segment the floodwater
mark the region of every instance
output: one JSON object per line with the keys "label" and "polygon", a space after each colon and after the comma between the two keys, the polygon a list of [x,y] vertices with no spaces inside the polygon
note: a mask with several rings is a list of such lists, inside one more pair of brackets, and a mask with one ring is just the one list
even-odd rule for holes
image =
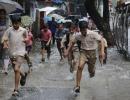
{"label": "floodwater", "polygon": [[[108,51],[108,60],[106,65],[101,66],[98,60],[97,59],[96,66],[96,76],[90,80],[87,69],[87,65],[85,65],[85,70],[84,68],[81,84],[81,94],[76,97],[74,96],[72,92],[73,88],[75,85],[75,80],[67,80],[66,77],[70,76],[69,67],[67,63],[67,59],[66,58],[63,62],[59,62],[60,58],[58,53],[56,47],[54,47],[53,46],[51,55],[50,60],[46,59],[45,63],[39,63],[41,58],[40,54],[39,53],[39,48],[41,47],[37,47],[35,51],[31,56],[31,60],[33,61],[33,71],[28,75],[26,84],[24,87],[20,87],[20,91],[19,96],[15,97],[11,96],[14,86],[14,75],[12,70],[9,70],[9,74],[7,76],[1,73],[0,74],[0,80],[1,78],[0,85],[0,100],[130,100],[130,62],[125,60],[117,51],[116,48],[109,48]],[[26,64],[25,65],[27,68]]]}

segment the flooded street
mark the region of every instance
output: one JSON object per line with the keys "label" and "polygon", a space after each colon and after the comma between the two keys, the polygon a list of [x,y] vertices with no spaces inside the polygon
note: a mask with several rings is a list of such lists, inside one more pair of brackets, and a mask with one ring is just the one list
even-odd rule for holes
{"label": "flooded street", "polygon": [[0,82],[0,100],[130,100],[130,62],[124,60],[122,56],[118,54],[115,48],[109,48],[108,51],[108,61],[106,65],[101,66],[97,59],[96,68],[96,75],[94,78],[90,79],[87,71],[87,64],[85,67],[81,84],[81,92],[79,96],[75,97],[72,92],[73,88],[75,85],[75,81],[73,80],[69,80],[66,78],[70,75],[69,68],[66,58],[63,62],[59,62],[60,58],[57,50],[55,46],[54,48],[53,46],[51,55],[50,60],[46,60],[45,63],[39,63],[41,58],[41,57],[38,51],[39,47],[36,49],[37,53],[32,53],[31,58],[33,62],[33,70],[28,76],[26,85],[24,87],[20,87],[20,95],[17,97],[13,97],[11,96],[13,89],[14,75],[12,70],[10,70],[8,76],[5,75],[1,73],[0,76],[1,81]]}

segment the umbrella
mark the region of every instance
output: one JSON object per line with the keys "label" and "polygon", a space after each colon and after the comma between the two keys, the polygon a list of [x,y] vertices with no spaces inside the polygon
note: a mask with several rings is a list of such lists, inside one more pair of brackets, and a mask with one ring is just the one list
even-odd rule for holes
{"label": "umbrella", "polygon": [[61,19],[56,22],[58,23],[65,23],[65,19]]}
{"label": "umbrella", "polygon": [[79,21],[84,21],[88,22],[88,18],[83,17],[82,19],[79,19]]}
{"label": "umbrella", "polygon": [[22,6],[18,3],[13,1],[11,1],[15,3],[14,4],[16,8],[16,9],[23,10]]}
{"label": "umbrella", "polygon": [[66,23],[68,22],[69,24],[69,22],[72,23],[72,20],[65,20],[65,24]]}
{"label": "umbrella", "polygon": [[64,10],[60,8],[57,9],[50,13],[53,14],[57,14],[63,16],[67,15],[67,12]]}
{"label": "umbrella", "polygon": [[45,16],[43,19],[45,24],[46,22],[47,24],[47,22],[52,20],[52,17],[48,16]]}
{"label": "umbrella", "polygon": [[72,21],[70,20],[60,19],[60,21],[59,19],[57,23],[72,23]]}
{"label": "umbrella", "polygon": [[13,12],[10,13],[23,13],[23,9],[21,5],[19,3],[12,1],[14,4],[16,8]]}
{"label": "umbrella", "polygon": [[0,9],[5,9],[7,13],[10,13],[18,9],[23,10],[22,6],[16,2],[15,1],[7,0],[0,0]]}
{"label": "umbrella", "polygon": [[11,0],[0,0],[0,9],[5,9],[7,13],[9,13],[15,10],[16,8],[14,4]]}
{"label": "umbrella", "polygon": [[62,19],[64,19],[64,17],[60,15],[56,14],[50,14],[47,16],[53,17],[57,20]]}
{"label": "umbrella", "polygon": [[18,14],[23,13],[23,10],[21,10],[17,8],[15,11],[11,12],[11,14],[13,14],[16,13],[14,14],[20,13]]}
{"label": "umbrella", "polygon": [[23,16],[22,15],[21,20],[22,25],[26,27],[26,26],[30,26],[33,22],[32,18],[29,16]]}

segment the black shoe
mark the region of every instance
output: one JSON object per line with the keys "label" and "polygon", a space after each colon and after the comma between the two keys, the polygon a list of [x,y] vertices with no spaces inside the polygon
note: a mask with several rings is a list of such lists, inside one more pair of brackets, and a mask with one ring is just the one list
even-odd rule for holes
{"label": "black shoe", "polygon": [[93,78],[95,76],[95,72],[89,74],[90,78]]}
{"label": "black shoe", "polygon": [[74,87],[73,91],[77,94],[81,93],[80,92],[80,87]]}
{"label": "black shoe", "polygon": [[47,55],[47,59],[49,60],[50,59],[50,55]]}
{"label": "black shoe", "polygon": [[45,58],[43,58],[42,57],[41,62],[45,62]]}
{"label": "black shoe", "polygon": [[73,73],[74,72],[74,68],[72,64],[70,67],[70,72]]}
{"label": "black shoe", "polygon": [[106,64],[106,60],[103,60],[103,64]]}
{"label": "black shoe", "polygon": [[20,82],[21,86],[24,86],[26,82],[27,74],[26,72],[24,76],[22,75],[21,74],[21,78]]}
{"label": "black shoe", "polygon": [[14,89],[13,94],[12,92],[12,96],[19,96],[19,91]]}
{"label": "black shoe", "polygon": [[5,72],[5,75],[8,75],[8,72]]}

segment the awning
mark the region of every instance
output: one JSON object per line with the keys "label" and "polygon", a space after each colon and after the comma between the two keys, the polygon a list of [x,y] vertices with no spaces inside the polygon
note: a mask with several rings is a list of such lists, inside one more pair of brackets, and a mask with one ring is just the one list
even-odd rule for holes
{"label": "awning", "polygon": [[64,19],[64,17],[60,15],[56,14],[50,14],[47,16],[54,17],[56,19]]}
{"label": "awning", "polygon": [[46,12],[46,16],[47,15],[53,11],[59,8],[53,7],[45,7],[37,10],[41,11],[39,12],[44,11]]}

